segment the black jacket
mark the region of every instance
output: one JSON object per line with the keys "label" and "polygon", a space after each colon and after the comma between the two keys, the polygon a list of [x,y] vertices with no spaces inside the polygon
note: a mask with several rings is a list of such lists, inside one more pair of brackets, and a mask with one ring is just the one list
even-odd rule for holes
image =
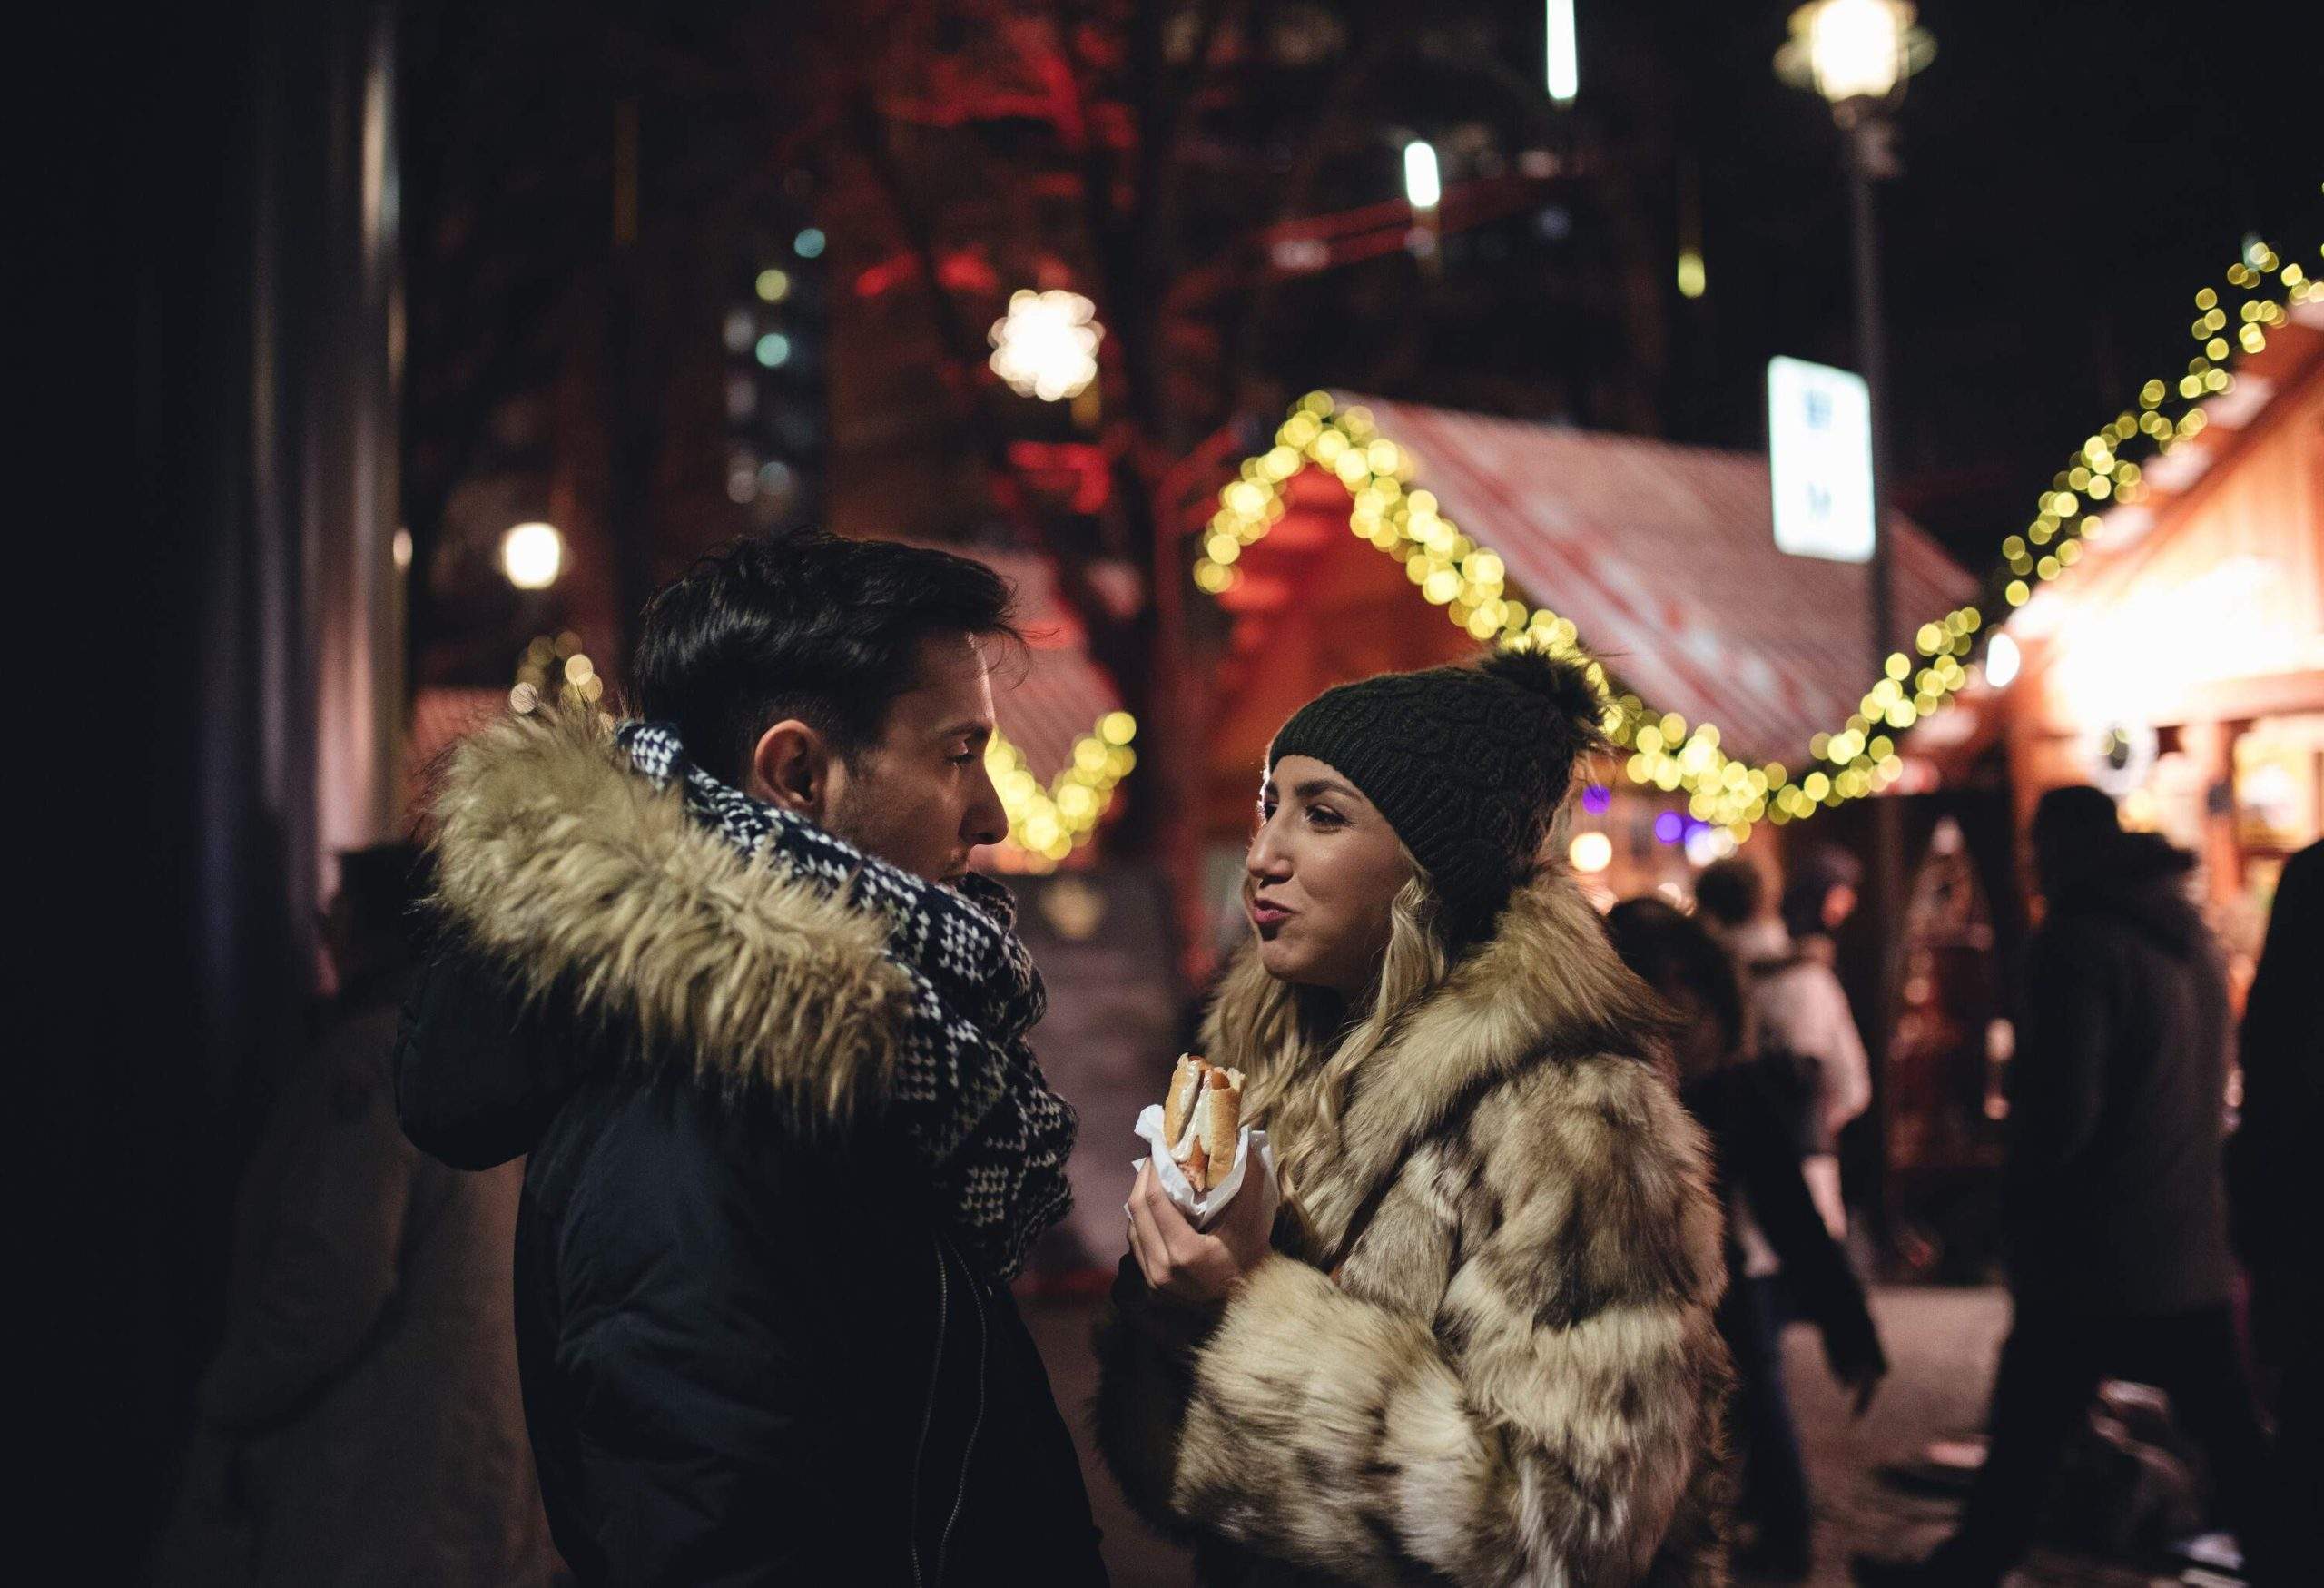
{"label": "black jacket", "polygon": [[2247,998],[2240,1036],[2243,1090],[2240,1126],[2229,1147],[2230,1203],[2238,1248],[2252,1268],[2272,1285],[2297,1277],[2314,1303],[2319,1283],[2315,1151],[2324,1138],[2324,843],[2311,844],[2287,862],[2280,879],[2260,962]]}
{"label": "black jacket", "polygon": [[398,1107],[411,1139],[445,1161],[473,1169],[529,1152],[516,1243],[517,1329],[527,1419],[555,1540],[585,1583],[1104,1582],[1077,1455],[1011,1296],[970,1271],[878,1116],[897,982],[878,954],[878,929],[764,867],[748,867],[616,764],[599,739],[556,726],[508,725],[462,751],[437,803],[446,932],[398,1047]]}
{"label": "black jacket", "polygon": [[2161,1315],[2224,1304],[2233,1290],[2221,1162],[2230,1009],[2221,956],[2186,893],[2190,858],[2147,834],[2126,834],[2093,876],[2055,889],[2047,917],[2029,945],[2018,1053],[2013,1066],[2004,1208],[2013,1287],[2019,1298],[2106,1314]]}
{"label": "black jacket", "polygon": [[[1681,1100],[1711,1139],[1715,1189],[1729,1213],[1726,1240],[1730,1297],[1740,1306],[1746,1265],[1732,1215],[1738,1191],[1746,1197],[1757,1225],[1782,1261],[1784,1276],[1801,1311],[1817,1327],[1837,1372],[1859,1365],[1885,1372],[1886,1359],[1861,1283],[1816,1208],[1801,1170],[1797,1132],[1767,1081],[1750,1063],[1732,1063],[1689,1080],[1680,1088]],[[1736,1315],[1722,1311],[1722,1327]]]}

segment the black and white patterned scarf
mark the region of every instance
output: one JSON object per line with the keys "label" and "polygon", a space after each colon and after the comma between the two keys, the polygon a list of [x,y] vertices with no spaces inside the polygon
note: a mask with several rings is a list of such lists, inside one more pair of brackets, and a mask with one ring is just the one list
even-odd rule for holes
{"label": "black and white patterned scarf", "polygon": [[1078,1124],[1072,1107],[1049,1090],[1025,1037],[1046,1011],[1046,990],[1014,930],[1015,906],[1006,888],[973,874],[956,888],[931,883],[864,853],[803,817],[747,795],[689,762],[676,734],[665,725],[632,722],[620,727],[616,739],[634,768],[660,789],[678,781],[688,813],[758,863],[773,865],[887,921],[889,957],[910,975],[914,996],[903,1026],[893,1090],[885,1110],[932,1177],[939,1207],[949,1210],[950,1232],[969,1259],[991,1280],[1003,1283],[1019,1272],[1033,1241],[1071,1206],[1065,1169]]}

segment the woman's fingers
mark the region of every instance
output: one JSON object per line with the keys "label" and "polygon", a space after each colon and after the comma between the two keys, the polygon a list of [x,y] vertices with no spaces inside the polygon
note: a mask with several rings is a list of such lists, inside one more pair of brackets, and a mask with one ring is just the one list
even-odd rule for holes
{"label": "woman's fingers", "polygon": [[1141,1170],[1129,1198],[1133,1246],[1149,1286],[1157,1290],[1165,1289],[1173,1277],[1167,1245],[1155,1218],[1147,1190],[1154,1179],[1150,1165]]}
{"label": "woman's fingers", "polygon": [[1163,1189],[1150,1165],[1141,1169],[1128,1199],[1132,1249],[1151,1289],[1188,1304],[1210,1302],[1221,1297],[1240,1270],[1233,1256],[1222,1241],[1196,1231]]}
{"label": "woman's fingers", "polygon": [[1203,1259],[1216,1241],[1196,1229],[1171,1199],[1150,1168],[1144,1176],[1144,1201],[1160,1241],[1161,1250],[1180,1268],[1190,1267]]}

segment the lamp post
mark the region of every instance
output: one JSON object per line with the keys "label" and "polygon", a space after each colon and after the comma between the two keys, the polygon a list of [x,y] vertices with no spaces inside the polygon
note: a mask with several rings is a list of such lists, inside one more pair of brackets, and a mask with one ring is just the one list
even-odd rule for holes
{"label": "lamp post", "polygon": [[[1935,57],[1935,41],[1914,23],[1916,8],[1905,0],[1814,0],[1792,13],[1789,39],[1774,58],[1778,78],[1827,98],[1841,134],[1852,210],[1856,357],[1866,390],[1870,435],[1873,553],[1868,565],[1872,677],[1884,676],[1895,636],[1893,556],[1886,509],[1889,464],[1886,380],[1873,183],[1897,174],[1890,118],[1909,78]],[[1870,909],[1874,943],[1874,1028],[1868,1046],[1874,1063],[1877,1175],[1872,1185],[1873,1217],[1885,1228],[1888,1125],[1886,1063],[1896,1007],[1903,892],[1900,815],[1894,799],[1874,800]]]}
{"label": "lamp post", "polygon": [[1873,676],[1882,676],[1894,637],[1893,562],[1886,517],[1888,464],[1886,370],[1873,183],[1897,173],[1889,117],[1909,77],[1934,57],[1934,40],[1913,24],[1915,7],[1905,0],[1816,0],[1792,13],[1791,37],[1775,57],[1776,73],[1789,84],[1814,89],[1828,101],[1842,135],[1852,210],[1856,355],[1867,392],[1872,445],[1873,555],[1869,564]]}

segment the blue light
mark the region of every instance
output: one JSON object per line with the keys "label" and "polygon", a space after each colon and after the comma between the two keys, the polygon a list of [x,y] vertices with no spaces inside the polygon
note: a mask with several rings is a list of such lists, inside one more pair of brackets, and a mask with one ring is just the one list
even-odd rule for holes
{"label": "blue light", "polygon": [[1607,785],[1593,784],[1586,785],[1582,799],[1582,808],[1587,814],[1602,814],[1610,809],[1611,801],[1611,791]]}
{"label": "blue light", "polygon": [[788,337],[779,332],[770,332],[759,338],[755,349],[755,357],[762,366],[772,369],[778,367],[788,361],[793,347]]}
{"label": "blue light", "polygon": [[1666,844],[1675,844],[1681,841],[1685,831],[1684,820],[1676,812],[1667,811],[1658,816],[1654,824],[1654,833],[1658,841]]}
{"label": "blue light", "polygon": [[812,260],[818,258],[824,252],[827,238],[820,228],[808,227],[798,232],[794,240],[794,250],[800,258]]}

